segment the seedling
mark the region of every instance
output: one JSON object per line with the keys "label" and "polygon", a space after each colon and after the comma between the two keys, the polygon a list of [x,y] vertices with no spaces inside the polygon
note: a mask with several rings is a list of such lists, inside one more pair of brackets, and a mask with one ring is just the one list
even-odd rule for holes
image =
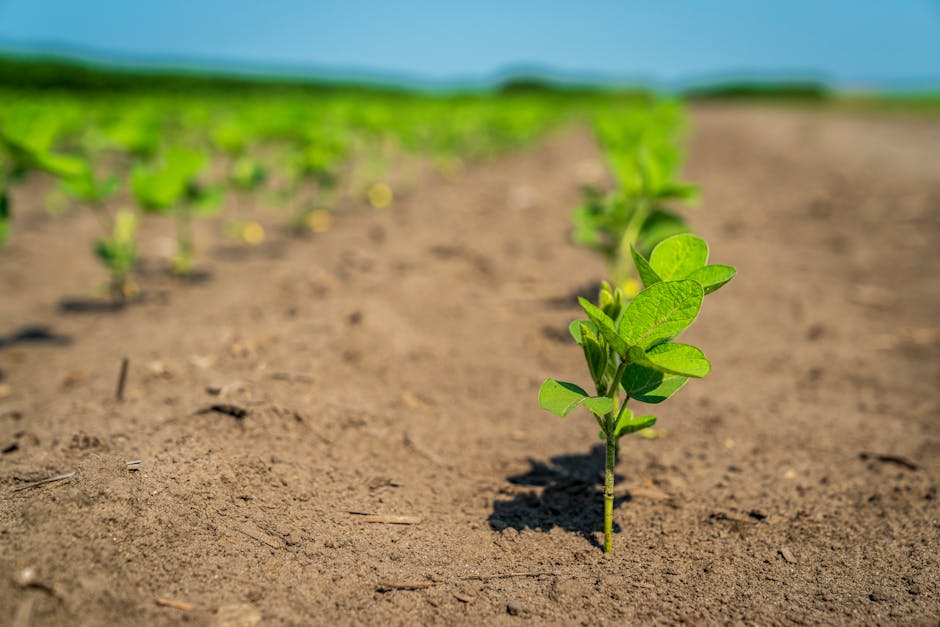
{"label": "seedling", "polygon": [[314,227],[317,220],[313,216],[328,212],[335,200],[335,194],[339,179],[340,166],[347,153],[346,138],[341,132],[327,132],[323,129],[309,129],[301,141],[302,145],[289,155],[290,183],[291,191],[296,191],[304,180],[310,181],[316,186],[317,204],[301,202],[295,210],[291,218],[290,229],[296,233],[316,231]]}
{"label": "seedling", "polygon": [[147,105],[141,103],[136,106],[121,110],[120,114],[117,118],[112,120],[101,130],[103,143],[107,146],[114,146],[140,159],[148,159],[155,155],[159,149],[161,137],[161,127],[158,114]]}
{"label": "seedling", "polygon": [[229,180],[231,184],[240,190],[248,192],[253,191],[263,184],[267,175],[265,168],[257,161],[246,155],[240,155],[232,164],[229,173]]}
{"label": "seedling", "polygon": [[579,407],[589,409],[600,428],[599,437],[606,442],[604,501],[604,552],[613,551],[612,518],[614,495],[614,470],[620,438],[651,426],[657,421],[653,415],[636,416],[626,406],[631,398],[647,404],[660,403],[674,394],[691,378],[702,378],[710,372],[711,365],[699,348],[674,341],[697,317],[705,294],[714,292],[734,277],[735,269],[725,265],[707,265],[708,247],[705,241],[689,233],[668,238],[656,246],[648,260],[633,248],[633,259],[645,287],[628,303],[621,290],[605,284],[601,291],[598,307],[582,297],[579,301],[588,319],[573,321],[568,330],[582,349],[595,390],[592,395],[576,384],[547,379],[539,391],[540,406],[563,418]]}
{"label": "seedling", "polygon": [[221,189],[202,186],[198,178],[206,162],[206,156],[201,153],[177,147],[169,150],[162,163],[156,167],[137,166],[132,177],[134,195],[144,211],[161,215],[173,214],[177,228],[177,249],[173,261],[173,271],[180,276],[189,276],[193,270],[195,250],[192,227],[193,216],[210,216],[218,210],[221,199]]}
{"label": "seedling", "polygon": [[62,179],[59,186],[70,196],[78,200],[92,211],[98,220],[106,236],[95,240],[93,249],[96,256],[109,272],[108,292],[115,303],[121,304],[134,297],[138,291],[138,286],[129,278],[136,262],[136,215],[130,211],[119,211],[114,217],[106,210],[105,201],[113,195],[118,186],[118,180],[113,177],[102,180],[96,177],[91,166],[87,164],[80,176]]}
{"label": "seedling", "polygon": [[249,133],[250,129],[245,122],[238,120],[229,120],[216,127],[211,134],[212,143],[217,148],[228,155],[232,161],[229,168],[228,177],[229,182],[236,188],[242,191],[252,191],[259,187],[266,179],[267,173],[264,167],[257,161],[247,154],[251,138]]}
{"label": "seedling", "polygon": [[4,243],[9,236],[11,212],[8,186],[10,181],[22,178],[31,170],[41,170],[58,177],[72,177],[81,176],[87,167],[84,161],[78,157],[54,152],[53,147],[58,129],[56,122],[47,116],[20,115],[12,120],[7,120],[4,128],[0,130],[0,244]]}
{"label": "seedling", "polygon": [[634,275],[630,255],[631,246],[646,254],[664,238],[689,230],[684,220],[666,206],[674,202],[688,202],[697,198],[696,186],[676,180],[683,155],[675,139],[681,124],[680,110],[670,103],[662,103],[649,110],[639,110],[597,119],[596,133],[604,149],[610,169],[616,181],[616,188],[606,194],[592,187],[584,188],[584,203],[573,214],[575,242],[599,251],[609,264],[614,284],[632,296],[639,286]]}
{"label": "seedling", "polygon": [[133,211],[123,210],[116,214],[110,236],[96,240],[94,249],[97,257],[106,267],[110,271],[109,291],[115,302],[122,303],[128,299],[134,297],[137,292],[137,285],[128,278],[136,263],[137,255],[135,240],[137,225],[137,216]]}

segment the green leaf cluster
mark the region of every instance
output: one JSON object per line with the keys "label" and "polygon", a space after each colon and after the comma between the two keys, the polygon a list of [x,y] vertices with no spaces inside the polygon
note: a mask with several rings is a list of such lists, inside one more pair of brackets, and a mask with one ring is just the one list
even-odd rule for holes
{"label": "green leaf cluster", "polygon": [[721,264],[708,264],[709,249],[706,241],[692,234],[681,234],[663,240],[653,250],[648,261],[634,246],[631,250],[636,269],[645,288],[663,281],[673,281],[685,279],[697,280],[703,287],[705,294],[712,293],[724,285],[735,276],[735,268]]}
{"label": "green leaf cluster", "polygon": [[[547,379],[539,394],[542,407],[560,416],[565,416],[578,407],[584,406],[599,417],[608,416],[607,422],[599,421],[604,432],[611,430],[617,438],[633,431],[619,427],[627,401],[632,398],[645,403],[660,403],[674,394],[691,378],[702,378],[710,372],[711,365],[701,350],[696,347],[675,341],[698,317],[705,295],[715,292],[735,276],[735,268],[725,265],[708,263],[708,246],[704,240],[690,234],[681,234],[663,240],[653,250],[649,261],[633,248],[633,257],[644,287],[630,302],[623,298],[621,291],[603,284],[597,306],[583,298],[578,301],[588,319],[574,320],[569,327],[572,337],[581,346],[596,392],[593,396],[574,384]],[[606,398],[619,400],[622,394],[621,409],[613,421],[609,415],[613,408],[596,399]]]}
{"label": "green leaf cluster", "polygon": [[122,279],[128,275],[133,268],[137,258],[136,241],[137,217],[133,211],[123,210],[116,213],[112,232],[110,236],[96,240],[94,247],[95,254],[111,272],[113,278]]}
{"label": "green leaf cluster", "polygon": [[198,178],[206,164],[207,158],[203,152],[175,146],[168,150],[161,163],[149,165],[140,164],[134,168],[132,175],[132,189],[138,204],[147,212],[162,214],[167,213],[176,208],[191,196]]}

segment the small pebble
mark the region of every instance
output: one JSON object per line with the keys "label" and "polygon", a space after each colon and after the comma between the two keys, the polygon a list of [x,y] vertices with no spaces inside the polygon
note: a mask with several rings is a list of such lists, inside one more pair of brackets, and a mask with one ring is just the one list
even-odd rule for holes
{"label": "small pebble", "polygon": [[506,609],[508,614],[515,616],[521,614],[523,610],[521,603],[517,600],[513,599],[508,602]]}
{"label": "small pebble", "polygon": [[796,563],[797,560],[792,552],[788,548],[784,547],[780,549],[779,548],[778,552],[785,561],[789,563]]}
{"label": "small pebble", "polygon": [[290,532],[285,538],[285,542],[287,546],[298,546],[302,543],[302,539],[299,534],[294,532]]}

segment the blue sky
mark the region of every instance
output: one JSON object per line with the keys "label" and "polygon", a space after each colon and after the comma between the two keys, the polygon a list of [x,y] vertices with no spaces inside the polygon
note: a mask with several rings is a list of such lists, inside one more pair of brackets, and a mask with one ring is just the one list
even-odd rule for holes
{"label": "blue sky", "polygon": [[115,60],[130,59],[172,63],[201,61],[371,72],[435,80],[485,77],[508,66],[531,65],[565,72],[671,84],[732,73],[821,78],[846,87],[910,87],[940,85],[940,0],[778,0],[593,1],[479,0],[473,2],[409,0],[386,1],[266,0],[0,0],[0,49],[33,51],[81,49]]}

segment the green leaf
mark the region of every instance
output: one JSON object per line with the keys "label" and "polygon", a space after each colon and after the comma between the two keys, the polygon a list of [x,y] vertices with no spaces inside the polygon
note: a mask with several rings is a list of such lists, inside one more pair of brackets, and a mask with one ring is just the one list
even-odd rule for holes
{"label": "green leaf", "polygon": [[[599,332],[607,341],[614,350],[622,357],[626,356],[628,345],[619,334],[613,321],[609,316],[585,298],[579,296],[579,302],[582,308],[597,328]],[[691,282],[698,286],[698,283]]]}
{"label": "green leaf", "polygon": [[658,209],[653,211],[644,223],[636,242],[636,247],[641,254],[648,255],[657,244],[671,236],[689,231],[689,227],[679,215],[664,209]]}
{"label": "green leaf", "polygon": [[648,415],[637,417],[633,417],[632,412],[626,411],[616,426],[615,437],[619,439],[624,436],[649,427],[655,424],[656,420],[656,416]]}
{"label": "green leaf", "polygon": [[622,291],[618,288],[614,288],[606,281],[602,281],[598,296],[598,308],[614,321],[616,321],[622,311],[623,301],[623,296]]}
{"label": "green leaf", "polygon": [[575,341],[579,344],[581,344],[581,332],[580,325],[583,324],[587,325],[595,335],[598,333],[596,326],[591,322],[587,320],[574,320],[569,325],[569,331]]}
{"label": "green leaf", "polygon": [[613,408],[613,400],[608,397],[592,397],[580,387],[571,383],[547,379],[543,384],[539,393],[539,402],[541,407],[561,417],[565,417],[579,407],[583,406],[599,416],[609,413]]}
{"label": "green leaf", "polygon": [[702,378],[710,372],[711,366],[701,350],[691,345],[671,342],[655,346],[645,353],[638,347],[631,347],[628,356],[632,363],[659,372],[687,377]]}
{"label": "green leaf", "polygon": [[207,216],[215,214],[221,207],[224,196],[224,190],[218,186],[194,189],[193,198],[193,205],[194,213],[199,216]]}
{"label": "green leaf", "polygon": [[708,255],[708,246],[704,240],[694,235],[686,233],[685,234],[675,235],[662,241],[654,248],[650,258],[650,265],[657,275],[666,281],[683,279],[687,277],[694,271],[702,267],[707,263]]}
{"label": "green leaf", "polygon": [[579,333],[582,340],[581,345],[593,380],[597,385],[601,382],[606,374],[608,363],[608,351],[602,343],[597,335],[596,330],[592,330],[593,325],[588,322],[582,322],[580,328]]}
{"label": "green leaf", "polygon": [[651,404],[657,404],[669,398],[687,382],[687,377],[659,372],[636,364],[631,364],[625,369],[621,382],[628,396],[641,402]]}
{"label": "green leaf", "polygon": [[676,182],[670,182],[660,187],[657,191],[657,198],[660,200],[678,200],[688,202],[693,202],[697,200],[699,195],[699,189],[697,185],[688,183]]}
{"label": "green leaf", "polygon": [[736,269],[732,266],[717,264],[711,264],[692,272],[687,278],[697,281],[702,284],[705,294],[709,294],[717,290],[731,280],[736,274]]}
{"label": "green leaf", "polygon": [[635,247],[631,245],[631,253],[638,273],[643,284],[644,288],[648,287],[662,281],[658,274],[654,271],[647,260],[637,251]]}
{"label": "green leaf", "polygon": [[80,178],[88,175],[90,167],[84,159],[72,155],[56,154],[49,153],[49,154],[38,155],[35,166],[57,176],[68,179],[75,178]]}
{"label": "green leaf", "polygon": [[693,322],[700,310],[704,293],[701,283],[692,280],[664,281],[653,285],[640,292],[628,306],[621,320],[619,337],[621,342],[647,349],[656,344],[675,338]]}

